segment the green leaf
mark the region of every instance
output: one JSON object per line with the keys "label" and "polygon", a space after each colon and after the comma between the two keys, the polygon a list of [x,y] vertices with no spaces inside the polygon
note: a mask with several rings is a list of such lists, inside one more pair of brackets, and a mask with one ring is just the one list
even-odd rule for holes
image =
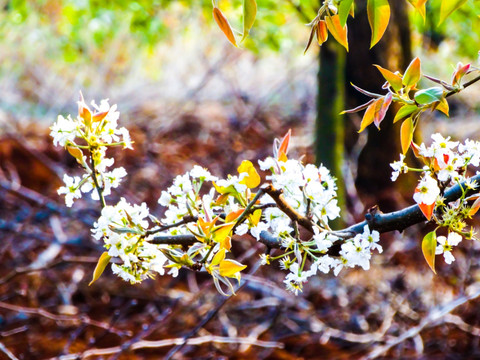
{"label": "green leaf", "polygon": [[90,281],[89,286],[93,284],[103,273],[111,258],[112,257],[108,255],[108,252],[103,252],[99,259],[95,269],[93,275],[91,282]]}
{"label": "green leaf", "polygon": [[429,266],[436,275],[435,266],[435,252],[437,244],[436,233],[437,232],[433,231],[425,235],[422,242],[422,251],[426,261]]}
{"label": "green leaf", "polygon": [[372,34],[370,48],[372,48],[382,37],[388,25],[390,17],[390,6],[387,0],[368,0],[367,5],[367,10],[368,18]]}
{"label": "green leaf", "polygon": [[338,6],[338,13],[340,21],[341,26],[344,27],[346,23],[349,14],[354,0],[342,0]]}
{"label": "green leaf", "polygon": [[414,113],[419,108],[415,105],[403,105],[398,111],[394,118],[393,123],[397,123],[396,122],[404,119]]}
{"label": "green leaf", "polygon": [[442,24],[445,19],[452,13],[465,3],[466,3],[467,0],[442,0],[440,11],[439,21],[438,25]]}
{"label": "green leaf", "polygon": [[417,103],[423,105],[430,104],[439,101],[443,98],[443,94],[444,94],[443,88],[439,87],[433,87],[426,89],[417,91],[415,94],[414,98]]}
{"label": "green leaf", "polygon": [[407,87],[412,88],[416,85],[419,80],[421,76],[421,64],[420,60],[417,56],[411,62],[406,70],[402,80],[403,84]]}
{"label": "green leaf", "polygon": [[252,27],[255,20],[257,11],[257,7],[256,0],[243,0],[243,34],[242,41],[248,36],[249,32]]}
{"label": "green leaf", "polygon": [[425,22],[426,15],[426,11],[425,4],[427,1],[428,0],[408,0],[415,8],[419,13],[422,17],[423,21]]}
{"label": "green leaf", "polygon": [[402,124],[400,132],[401,132],[401,141],[402,153],[405,154],[407,152],[411,142],[413,138],[413,130],[414,130],[412,118],[410,116],[409,118],[405,120]]}

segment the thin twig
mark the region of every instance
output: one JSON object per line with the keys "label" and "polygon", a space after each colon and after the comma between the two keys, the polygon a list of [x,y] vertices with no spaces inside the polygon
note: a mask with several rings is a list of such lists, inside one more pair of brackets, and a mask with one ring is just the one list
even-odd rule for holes
{"label": "thin twig", "polygon": [[[265,341],[253,339],[249,337],[226,337],[209,335],[188,339],[187,342],[188,345],[199,345],[207,343],[236,344],[255,346],[266,348],[282,348],[284,347],[283,343],[271,341]],[[85,359],[91,357],[97,357],[114,354],[121,351],[121,346],[99,349],[91,349],[81,353],[71,354],[53,358],[51,360],[55,359],[60,360],[70,360]],[[131,349],[135,350],[151,348],[158,348],[182,344],[184,341],[183,337],[170,339],[153,341],[147,340],[142,340],[132,344]]]}
{"label": "thin twig", "polygon": [[0,302],[0,308],[1,308],[26,314],[30,314],[39,316],[55,321],[66,322],[70,322],[74,324],[85,324],[100,328],[106,329],[111,332],[119,336],[123,336],[131,333],[128,331],[123,331],[114,329],[108,324],[90,319],[87,315],[82,315],[79,317],[67,315],[62,315],[54,314],[46,310],[41,308],[37,308],[25,307],[11,304],[3,302]]}
{"label": "thin twig", "polygon": [[96,264],[98,261],[98,259],[93,257],[86,257],[82,256],[74,257],[64,256],[64,257],[40,267],[35,267],[29,266],[16,268],[2,278],[0,278],[0,286],[6,283],[17,276],[28,273],[33,272],[46,270],[67,263],[89,263]]}
{"label": "thin twig", "polygon": [[185,215],[182,220],[176,223],[168,225],[162,226],[161,227],[148,230],[145,232],[145,236],[147,236],[151,235],[177,227],[183,225],[193,222],[196,222],[198,219],[198,217],[189,215]]}
{"label": "thin twig", "polygon": [[0,351],[4,353],[8,358],[8,359],[13,360],[19,360],[9,349],[5,347],[5,346],[1,341],[0,344]]}
{"label": "thin twig", "polygon": [[421,320],[420,324],[403,333],[402,335],[390,340],[384,345],[376,347],[368,354],[366,355],[364,359],[373,359],[384,354],[393,347],[402,343],[408,339],[419,335],[422,330],[429,327],[437,325],[438,321],[442,319],[441,323],[445,322],[444,319],[446,315],[450,313],[458,307],[473,299],[474,299],[480,296],[480,283],[475,283],[467,289],[467,295],[462,296],[448,303],[438,307],[433,308],[426,317]]}

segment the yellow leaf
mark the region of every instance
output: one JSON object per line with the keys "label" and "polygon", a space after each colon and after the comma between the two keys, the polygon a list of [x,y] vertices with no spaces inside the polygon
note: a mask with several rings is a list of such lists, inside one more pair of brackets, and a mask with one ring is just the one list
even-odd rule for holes
{"label": "yellow leaf", "polygon": [[248,36],[249,32],[252,27],[256,17],[257,7],[256,1],[254,0],[243,0],[243,34],[242,41]]}
{"label": "yellow leaf", "polygon": [[438,110],[445,114],[447,116],[449,116],[449,106],[448,101],[444,98],[442,98],[436,107],[436,110]]}
{"label": "yellow leaf", "polygon": [[228,260],[223,260],[220,264],[219,269],[219,273],[221,276],[230,277],[236,277],[236,274],[246,268],[247,266],[240,263],[234,260],[232,260],[226,259]]}
{"label": "yellow leaf", "polygon": [[436,274],[435,267],[435,252],[437,244],[436,234],[435,231],[432,231],[427,234],[423,239],[422,244],[422,251],[425,259],[427,263],[434,273]]}
{"label": "yellow leaf", "polygon": [[402,124],[400,132],[401,138],[401,145],[403,154],[406,154],[407,151],[413,138],[413,130],[414,132],[413,122],[411,117],[408,117]]}
{"label": "yellow leaf", "polygon": [[95,269],[93,275],[91,282],[90,281],[89,286],[91,285],[101,276],[109,262],[110,262],[111,256],[108,255],[108,252],[103,252],[99,259]]}
{"label": "yellow leaf", "polygon": [[226,249],[222,248],[221,250],[216,253],[211,262],[210,265],[211,266],[219,265],[224,259],[225,257]]}
{"label": "yellow leaf", "polygon": [[231,247],[231,238],[230,236],[226,236],[220,243],[220,249],[227,249],[225,250],[230,251]]}
{"label": "yellow leaf", "polygon": [[339,16],[337,15],[332,15],[334,16],[329,16],[325,17],[326,24],[328,29],[334,38],[343,46],[344,46],[348,53],[348,41],[347,26],[342,27],[340,21]]}
{"label": "yellow leaf", "polygon": [[[214,186],[217,192],[221,194],[227,194],[235,193],[237,192],[233,184],[226,187],[218,186],[213,180],[212,183]],[[217,200],[218,202],[218,199]]]}
{"label": "yellow leaf", "polygon": [[257,226],[261,218],[262,214],[262,210],[260,209],[257,210],[255,210],[252,215],[249,216],[249,218],[251,222],[252,226]]}
{"label": "yellow leaf", "polygon": [[221,243],[230,233],[235,224],[235,221],[231,223],[223,224],[214,228],[211,231],[212,235],[212,239],[216,242]]}
{"label": "yellow leaf", "polygon": [[257,187],[260,183],[261,179],[252,163],[248,160],[244,160],[237,169],[239,174],[243,173],[247,173],[249,175],[245,177],[240,181],[241,184],[245,184],[249,189]]}
{"label": "yellow leaf", "polygon": [[225,35],[230,42],[236,47],[237,47],[236,40],[231,27],[223,13],[221,12],[219,8],[215,7],[213,9],[213,15],[214,19],[219,27]]}
{"label": "yellow leaf", "polygon": [[370,48],[372,48],[382,37],[388,25],[390,17],[390,8],[388,0],[367,0],[367,13],[370,26],[372,33]]}
{"label": "yellow leaf", "polygon": [[442,0],[440,10],[439,22],[438,25],[442,24],[445,19],[452,13],[465,3],[466,3],[467,0]]}

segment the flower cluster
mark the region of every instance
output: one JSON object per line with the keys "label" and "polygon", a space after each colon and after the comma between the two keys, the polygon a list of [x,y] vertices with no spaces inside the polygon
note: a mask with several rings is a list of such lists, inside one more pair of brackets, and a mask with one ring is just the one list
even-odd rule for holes
{"label": "flower cluster", "polygon": [[[123,198],[114,206],[105,206],[102,210],[101,215],[92,230],[93,236],[96,240],[103,239],[110,258],[120,258],[121,264],[112,264],[112,271],[123,279],[132,283],[136,283],[141,281],[147,277],[153,277],[153,272],[164,275],[164,267],[168,260],[162,251],[168,246],[153,245],[149,243],[150,236],[144,236],[149,227],[149,223],[147,219],[149,216],[149,210],[144,202],[139,206],[137,205],[131,205]],[[172,272],[173,276],[177,274],[176,270]]]}
{"label": "flower cluster", "polygon": [[108,170],[114,163],[114,158],[106,158],[106,151],[108,147],[119,145],[132,149],[132,144],[128,130],[124,127],[118,128],[119,113],[116,109],[116,105],[110,106],[107,100],[102,100],[99,106],[92,101],[93,112],[81,97],[78,106],[78,116],[74,119],[69,115],[65,118],[61,114],[51,128],[51,133],[54,145],[66,147],[69,152],[83,168],[85,172],[82,177],[65,175],[63,179],[66,184],[57,191],[61,195],[65,195],[66,206],[71,207],[75,199],[81,198],[82,194],[91,192],[93,200],[101,200],[104,205],[103,197],[110,194],[112,188],[118,187],[126,172],[124,168],[120,167]]}
{"label": "flower cluster", "polygon": [[[412,144],[414,154],[424,163],[424,167],[420,169],[408,167],[404,161],[405,157],[401,155],[400,160],[391,164],[393,169],[392,180],[396,180],[400,173],[411,171],[421,172],[421,178],[415,190],[413,198],[427,219],[435,221],[439,226],[449,228],[448,238],[440,235],[437,239],[439,244],[436,248],[436,254],[444,254],[445,260],[449,265],[455,259],[451,253],[452,247],[460,242],[463,235],[467,238],[472,238],[472,231],[468,232],[463,231],[466,226],[465,220],[471,217],[478,209],[478,205],[471,202],[477,198],[468,197],[468,192],[477,188],[478,184],[468,176],[468,167],[478,168],[480,164],[480,142],[467,139],[464,143],[450,140],[450,136],[446,138],[437,133],[431,136],[432,142],[430,146]],[[445,204],[443,196],[446,188],[456,184],[461,184],[462,195],[456,203]]]}
{"label": "flower cluster", "polygon": [[[119,145],[131,149],[131,142],[127,129],[118,127],[119,112],[104,99],[98,107],[94,102],[92,112],[81,97],[77,119],[60,117],[50,129],[55,145],[64,146],[83,168],[85,172],[83,176],[64,176],[65,185],[57,191],[64,196],[68,207],[84,193],[92,192],[92,198],[101,200],[102,212],[92,229],[93,238],[103,240],[106,250],[99,260],[93,281],[99,277],[108,263],[112,261],[112,271],[126,281],[137,283],[156,274],[164,275],[167,268],[169,274],[176,276],[181,266],[210,274],[219,292],[225,295],[233,294],[235,289],[231,279],[239,281],[246,266],[231,258],[232,237],[248,234],[262,242],[266,232],[281,245],[280,256],[263,255],[261,263],[266,264],[278,259],[281,267],[288,272],[284,280],[286,288],[298,294],[308,278],[320,272],[327,273],[332,269],[336,276],[342,268],[359,266],[368,270],[372,250],[382,250],[378,244],[379,234],[365,226],[364,232],[351,239],[340,239],[330,230],[329,222],[339,216],[340,209],[337,205],[335,180],[326,168],[287,158],[290,136],[290,132],[280,141],[275,142],[273,155],[259,162],[260,169],[265,171],[268,184],[261,186],[261,178],[252,162],[244,160],[238,168],[238,174],[219,179],[204,168],[197,165],[183,175],[178,175],[171,186],[161,193],[158,203],[165,208],[163,217],[159,220],[151,214],[146,204],[132,205],[123,198],[115,205],[106,205],[105,198],[127,173],[122,167],[108,171],[115,161],[106,157],[107,147]],[[310,239],[301,239],[298,226],[300,216],[313,233]],[[336,241],[343,241],[338,257],[327,253]],[[170,239],[186,239],[186,244],[178,243]]]}

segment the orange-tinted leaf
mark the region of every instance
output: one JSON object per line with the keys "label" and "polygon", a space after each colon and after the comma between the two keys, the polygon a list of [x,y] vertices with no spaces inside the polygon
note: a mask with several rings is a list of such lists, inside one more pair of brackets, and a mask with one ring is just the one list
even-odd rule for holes
{"label": "orange-tinted leaf", "polygon": [[247,266],[240,263],[234,260],[226,259],[221,262],[219,268],[219,273],[221,276],[228,277],[236,277],[237,272],[238,273],[247,267]]}
{"label": "orange-tinted leaf", "polygon": [[419,80],[421,76],[421,64],[420,60],[417,56],[411,62],[406,70],[402,80],[403,84],[404,85],[410,88],[412,88],[416,85]]}
{"label": "orange-tinted leaf", "polygon": [[93,284],[103,273],[111,258],[112,257],[108,255],[108,252],[103,252],[99,259],[94,271],[92,279],[90,283],[89,282],[89,286]]}
{"label": "orange-tinted leaf", "polygon": [[328,29],[334,38],[343,46],[344,46],[348,53],[348,43],[347,26],[341,26],[340,20],[338,15],[332,15],[334,16],[329,16],[325,17],[326,24]]}
{"label": "orange-tinted leaf", "polygon": [[413,130],[414,130],[412,118],[408,117],[402,124],[400,132],[401,138],[401,145],[403,154],[407,154],[406,153],[413,138]]}
{"label": "orange-tinted leaf", "polygon": [[471,67],[471,64],[469,64],[463,65],[462,63],[458,63],[455,71],[452,76],[452,85],[459,85],[461,80],[464,75],[468,73]]}
{"label": "orange-tinted leaf", "polygon": [[291,136],[291,130],[290,128],[283,138],[279,145],[277,154],[277,159],[283,161],[287,161],[285,160],[281,160],[280,158],[282,155],[286,157],[286,156],[288,153],[289,144]]}
{"label": "orange-tinted leaf", "polygon": [[320,20],[316,27],[316,32],[317,38],[319,45],[322,45],[328,38],[328,31],[326,23],[324,20]]}
{"label": "orange-tinted leaf", "polygon": [[106,112],[96,113],[94,114],[92,118],[92,121],[95,122],[99,122],[101,121],[108,115],[109,111],[104,111]]}
{"label": "orange-tinted leaf", "polygon": [[226,194],[222,194],[216,199],[215,204],[216,205],[218,206],[225,205],[228,199],[229,195],[228,193],[224,193]]}
{"label": "orange-tinted leaf", "polygon": [[435,267],[435,252],[437,245],[436,233],[437,232],[433,231],[425,235],[425,236],[422,241],[422,251],[425,259],[427,263],[433,272],[436,274]]}
{"label": "orange-tinted leaf", "polygon": [[402,84],[402,78],[398,75],[394,73],[389,70],[382,67],[378,65],[374,65],[381,73],[385,80],[389,83],[393,90],[397,92],[398,91],[403,87]]}
{"label": "orange-tinted leaf", "polygon": [[465,3],[466,3],[467,0],[442,0],[440,10],[439,22],[438,25],[439,25],[452,13]]}
{"label": "orange-tinted leaf", "polygon": [[238,209],[240,210],[230,212],[225,218],[225,222],[227,223],[232,222],[238,218],[243,212],[245,210],[244,208]]}
{"label": "orange-tinted leaf", "polygon": [[376,112],[374,116],[374,123],[379,130],[380,128],[380,124],[383,120],[389,107],[392,102],[392,93],[388,92],[383,99],[383,100],[380,105],[380,107]]}
{"label": "orange-tinted leaf", "polygon": [[372,34],[370,48],[372,48],[382,37],[388,25],[390,17],[390,6],[387,0],[367,0],[367,10],[368,18]]}
{"label": "orange-tinted leaf", "polygon": [[469,216],[472,216],[476,214],[480,208],[480,197],[478,197],[474,202],[471,207],[471,208],[469,212]]}
{"label": "orange-tinted leaf", "polygon": [[236,47],[237,47],[236,40],[231,27],[223,13],[221,12],[219,8],[215,7],[213,9],[213,16],[217,24],[222,31],[230,42]]}
{"label": "orange-tinted leaf", "polygon": [[231,238],[230,236],[226,236],[219,244],[220,244],[220,249],[227,249],[225,250],[230,251],[232,245],[231,244]]}
{"label": "orange-tinted leaf", "polygon": [[83,162],[83,155],[82,151],[78,148],[77,147],[67,146],[67,150],[81,165]]}
{"label": "orange-tinted leaf", "polygon": [[360,126],[359,133],[361,132],[368,126],[374,122],[376,110],[379,109],[383,101],[383,98],[378,98],[380,99],[375,100],[367,109],[362,119],[361,125]]}
{"label": "orange-tinted leaf", "polygon": [[430,220],[433,214],[433,213],[435,206],[435,202],[431,204],[426,204],[422,203],[418,204],[422,212],[427,219],[428,220]]}
{"label": "orange-tinted leaf", "polygon": [[416,144],[412,141],[410,145],[411,145],[412,150],[415,156],[415,157],[419,158],[423,158],[423,157],[420,153],[421,148]]}
{"label": "orange-tinted leaf", "polygon": [[242,41],[248,36],[249,32],[252,27],[256,17],[257,9],[257,5],[255,0],[243,0],[243,34]]}
{"label": "orange-tinted leaf", "polygon": [[438,103],[435,108],[436,110],[440,111],[446,115],[447,116],[449,116],[449,106],[448,101],[444,98],[442,98]]}

